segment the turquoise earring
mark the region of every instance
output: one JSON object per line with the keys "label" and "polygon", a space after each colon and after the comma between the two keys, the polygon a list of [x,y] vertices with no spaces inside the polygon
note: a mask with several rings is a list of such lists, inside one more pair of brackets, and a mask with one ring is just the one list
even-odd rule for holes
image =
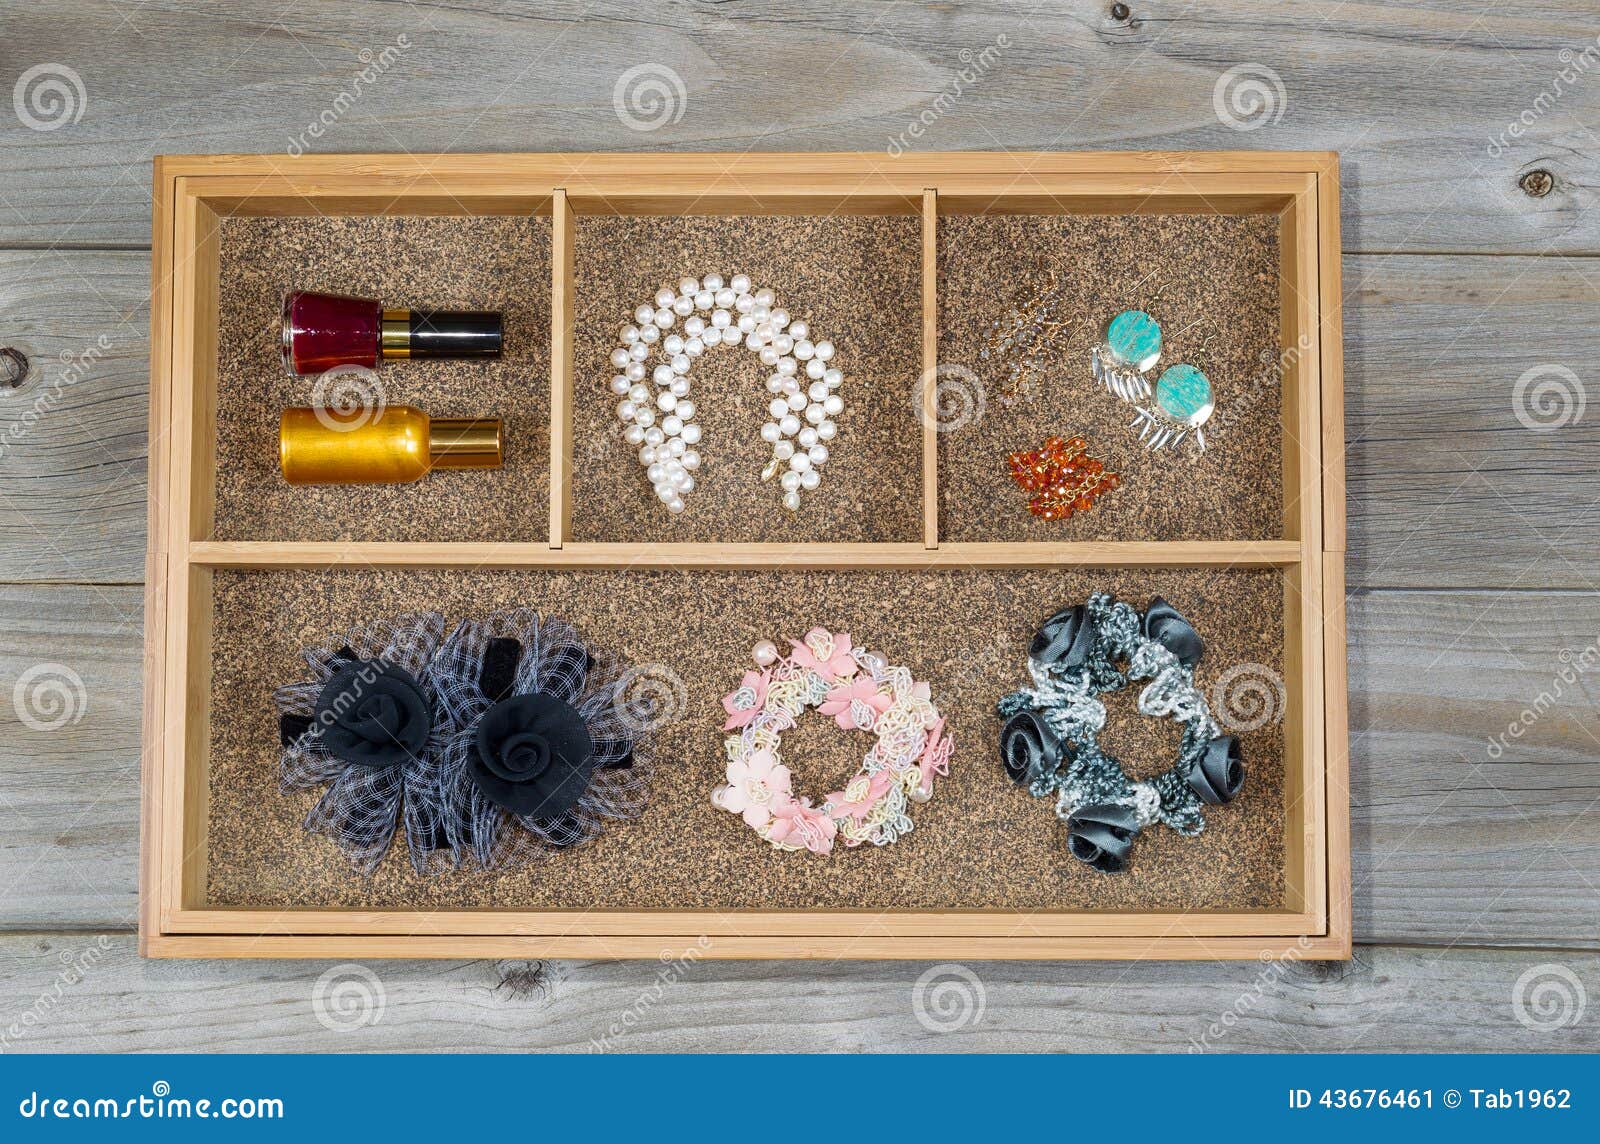
{"label": "turquoise earring", "polygon": [[1162,333],[1159,325],[1151,315],[1143,310],[1125,310],[1112,317],[1102,329],[1101,342],[1092,349],[1091,368],[1094,379],[1125,403],[1150,398],[1152,389],[1145,375],[1161,359]]}
{"label": "turquoise earring", "polygon": [[1162,373],[1154,389],[1153,402],[1137,407],[1132,425],[1141,426],[1140,439],[1151,452],[1166,447],[1177,448],[1191,433],[1201,453],[1207,448],[1203,428],[1213,414],[1215,405],[1213,388],[1205,373],[1194,365],[1184,363],[1171,366]]}

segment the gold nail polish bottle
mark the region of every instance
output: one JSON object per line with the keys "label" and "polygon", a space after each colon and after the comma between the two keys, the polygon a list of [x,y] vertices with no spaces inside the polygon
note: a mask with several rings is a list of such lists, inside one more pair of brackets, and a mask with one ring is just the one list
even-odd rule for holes
{"label": "gold nail polish bottle", "polygon": [[286,481],[296,484],[409,483],[436,469],[497,469],[502,463],[501,421],[497,418],[434,418],[413,407],[401,405],[377,410],[356,410],[348,414],[325,408],[294,407],[283,410],[280,422],[280,465]]}

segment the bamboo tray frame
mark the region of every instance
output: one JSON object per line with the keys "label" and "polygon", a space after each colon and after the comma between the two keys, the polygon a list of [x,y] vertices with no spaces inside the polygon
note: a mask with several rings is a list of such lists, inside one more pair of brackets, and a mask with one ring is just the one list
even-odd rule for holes
{"label": "bamboo tray frame", "polygon": [[[140,952],[155,957],[654,957],[707,936],[706,956],[854,958],[1345,958],[1352,949],[1344,589],[1345,519],[1338,162],[1333,152],[1104,153],[797,154],[643,154],[240,156],[159,157],[155,160],[148,558],[147,562]],[[414,567],[768,566],[776,559],[794,566],[865,568],[1112,566],[1277,567],[1285,577],[1285,901],[1281,908],[1240,911],[763,911],[211,909],[206,904],[212,574],[219,569],[334,566],[348,561]],[[1300,346],[1283,370],[1283,538],[1248,542],[940,543],[936,428],[923,419],[923,542],[899,544],[638,544],[570,542],[574,234],[579,214],[823,214],[840,212],[921,216],[924,377],[937,369],[937,219],[959,213],[1273,213],[1280,219],[1280,347]],[[213,540],[220,220],[230,215],[546,215],[552,220],[551,509],[548,543],[311,543]]]}

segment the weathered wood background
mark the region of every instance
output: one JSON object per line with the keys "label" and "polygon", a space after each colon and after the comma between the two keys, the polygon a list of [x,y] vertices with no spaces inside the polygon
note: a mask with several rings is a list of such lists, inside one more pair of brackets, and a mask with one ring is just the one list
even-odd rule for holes
{"label": "weathered wood background", "polygon": [[[1600,635],[1600,411],[1583,408],[1600,353],[1600,137],[1600,4],[1163,2],[955,3],[500,3],[478,7],[367,0],[287,6],[171,0],[0,0],[0,75],[15,90],[36,131],[0,107],[0,339],[35,360],[35,380],[0,399],[0,1049],[58,1049],[740,1049],[1561,1049],[1600,1047],[1600,1009],[1583,1011],[1600,982],[1600,675],[1589,672]],[[1333,148],[1343,153],[1357,955],[1344,965],[975,964],[984,1003],[944,1034],[916,1017],[917,964],[694,964],[664,987],[656,963],[375,963],[385,1001],[378,1020],[350,1032],[325,1027],[311,1001],[322,964],[141,962],[134,954],[151,155],[164,152],[282,152],[336,103],[344,109],[307,150],[880,149],[926,118],[918,148]],[[30,730],[5,698],[40,663],[70,666],[87,696],[59,730]],[[671,68],[684,86],[657,130],[630,129],[612,103],[620,76],[641,64]],[[1240,64],[1269,67],[1280,84],[1246,133],[1225,125],[1213,100],[1219,76]],[[34,87],[67,68],[67,111],[28,103]],[[364,61],[392,46],[392,67],[357,88]],[[1526,708],[1540,712],[1523,735],[1489,746]]]}

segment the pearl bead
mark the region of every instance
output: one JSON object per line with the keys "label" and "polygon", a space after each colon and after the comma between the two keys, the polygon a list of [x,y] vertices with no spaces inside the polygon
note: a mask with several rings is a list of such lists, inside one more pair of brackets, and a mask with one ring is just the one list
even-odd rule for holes
{"label": "pearl bead", "polygon": [[829,390],[825,383],[818,381],[809,386],[807,392],[812,401],[817,402],[823,402],[829,395]]}
{"label": "pearl bead", "polygon": [[706,325],[705,320],[696,315],[686,320],[684,324],[684,333],[690,337],[696,337],[700,335],[705,331]]}
{"label": "pearl bead", "polygon": [[738,312],[751,315],[757,304],[750,294],[740,294],[735,300],[734,307]]}
{"label": "pearl bead", "polygon": [[647,427],[646,430],[645,439],[648,444],[654,446],[658,446],[663,443],[665,436],[659,428]]}
{"label": "pearl bead", "polygon": [[669,512],[675,515],[684,512],[685,505],[681,497],[674,496],[672,499],[666,502],[666,506]]}
{"label": "pearl bead", "polygon": [[843,383],[843,372],[835,368],[829,368],[823,373],[823,378],[830,387],[837,387]]}
{"label": "pearl bead", "polygon": [[769,405],[769,412],[774,419],[782,418],[788,412],[788,405],[786,399],[779,397],[773,399]]}
{"label": "pearl bead", "polygon": [[714,273],[705,276],[702,280],[702,289],[714,292],[722,288],[724,284],[724,278],[719,274]]}
{"label": "pearl bead", "polygon": [[680,400],[675,411],[677,415],[686,422],[693,419],[696,408],[693,402],[688,400]]}
{"label": "pearl bead", "polygon": [[723,329],[713,326],[704,330],[701,336],[703,342],[706,347],[714,347],[723,343]]}
{"label": "pearl bead", "polygon": [[779,440],[782,433],[779,423],[769,421],[764,424],[760,431],[760,435],[763,440],[769,443],[774,443]]}
{"label": "pearl bead", "polygon": [[709,290],[701,290],[696,293],[693,298],[693,304],[695,309],[704,311],[712,309],[714,304],[714,293]]}
{"label": "pearl bead", "polygon": [[824,407],[818,403],[812,403],[807,405],[805,412],[805,416],[808,422],[812,425],[819,425],[826,417]]}
{"label": "pearl bead", "polygon": [[817,432],[818,436],[821,441],[828,441],[835,437],[837,430],[836,424],[830,420],[824,420],[817,425]]}
{"label": "pearl bead", "polygon": [[646,376],[646,368],[643,363],[637,362],[630,362],[624,371],[624,374],[630,383],[643,380]]}
{"label": "pearl bead", "polygon": [[630,346],[628,351],[630,359],[634,361],[644,361],[648,356],[650,352],[650,347],[642,342],[637,342]]}
{"label": "pearl bead", "polygon": [[788,376],[778,375],[780,379],[780,390],[786,397],[800,392],[800,385],[796,378]]}
{"label": "pearl bead", "polygon": [[794,511],[798,509],[800,502],[800,498],[798,492],[792,491],[785,493],[783,500],[784,507],[790,511]]}
{"label": "pearl bead", "polygon": [[772,323],[775,328],[781,329],[789,324],[790,316],[787,311],[780,308],[772,311],[771,316]]}
{"label": "pearl bead", "polygon": [[698,451],[686,448],[681,459],[683,465],[685,469],[692,472],[699,469],[701,462],[701,457]]}
{"label": "pearl bead", "polygon": [[641,464],[647,466],[656,462],[658,458],[657,450],[655,446],[646,444],[639,451],[639,459]]}
{"label": "pearl bead", "polygon": [[687,453],[687,446],[683,441],[680,436],[675,436],[666,442],[666,447],[668,450],[669,456],[676,459],[681,458]]}
{"label": "pearl bead", "polygon": [[631,446],[637,447],[642,444],[644,437],[644,429],[636,424],[635,424],[627,427],[624,433],[624,439]]}
{"label": "pearl bead", "polygon": [[666,470],[663,464],[657,462],[651,464],[647,470],[647,476],[653,485],[659,485],[664,479],[666,475]]}
{"label": "pearl bead", "polygon": [[754,303],[748,315],[759,325],[770,325],[770,308]]}
{"label": "pearl bead", "polygon": [[694,307],[694,300],[690,297],[684,297],[680,296],[672,305],[671,309],[674,314],[680,317],[686,317],[693,313]]}
{"label": "pearl bead", "polygon": [[844,404],[842,398],[835,394],[830,394],[824,401],[823,405],[825,412],[831,416],[835,416],[842,412]]}
{"label": "pearl bead", "polygon": [[826,369],[822,362],[814,357],[813,357],[805,363],[805,372],[808,378],[815,379],[823,379]]}
{"label": "pearl bead", "polygon": [[741,334],[747,336],[755,330],[756,326],[755,319],[749,315],[740,315],[737,321],[736,326]]}
{"label": "pearl bead", "polygon": [[788,461],[794,454],[794,448],[792,444],[787,441],[780,441],[774,445],[773,456],[779,461]]}
{"label": "pearl bead", "polygon": [[779,430],[783,436],[793,436],[801,431],[799,419],[791,413],[786,413],[778,423]]}
{"label": "pearl bead", "polygon": [[782,487],[786,490],[792,491],[798,489],[801,483],[801,477],[799,473],[794,471],[784,472],[780,480]]}
{"label": "pearl bead", "polygon": [[787,375],[794,375],[797,371],[798,367],[796,361],[792,357],[784,356],[778,359],[777,364],[778,372]]}
{"label": "pearl bead", "polygon": [[720,308],[712,312],[712,326],[720,330],[729,327],[732,322],[732,317],[726,309]]}
{"label": "pearl bead", "polygon": [[684,344],[684,338],[678,334],[670,334],[663,339],[662,344],[662,348],[665,353],[669,355],[673,355],[682,352]]}
{"label": "pearl bead", "polygon": [[772,345],[777,350],[780,355],[787,355],[794,349],[794,341],[792,337],[786,334],[779,334],[773,340]]}
{"label": "pearl bead", "polygon": [[817,488],[820,483],[820,474],[814,468],[801,474],[801,487],[807,490],[811,490]]}
{"label": "pearl bead", "polygon": [[789,460],[790,469],[797,474],[809,470],[812,464],[811,460],[807,452],[796,452]]}
{"label": "pearl bead", "polygon": [[663,363],[657,365],[654,369],[652,377],[656,384],[660,386],[665,386],[670,384],[675,375],[670,365]]}
{"label": "pearl bead", "polygon": [[685,425],[681,433],[681,437],[687,445],[694,445],[699,443],[701,439],[701,429],[699,425],[695,423],[691,423]]}
{"label": "pearl bead", "polygon": [[655,303],[658,308],[669,308],[674,304],[675,298],[674,290],[664,287],[655,294]]}
{"label": "pearl bead", "polygon": [[640,332],[637,326],[631,324],[626,326],[621,330],[620,339],[625,345],[631,345],[639,340]]}
{"label": "pearl bead", "polygon": [[628,400],[623,400],[617,407],[617,415],[620,420],[627,421],[632,421],[636,415],[637,408],[633,402]]}
{"label": "pearl bead", "polygon": [[798,341],[807,339],[809,332],[809,326],[804,320],[796,320],[791,323],[789,329],[790,335]]}
{"label": "pearl bead", "polygon": [[[639,326],[643,327],[653,321],[655,311],[655,307],[646,304],[639,307],[635,312],[635,318]],[[641,337],[643,332],[641,329]]]}
{"label": "pearl bead", "polygon": [[637,408],[634,419],[636,423],[644,427],[648,428],[654,424],[655,417],[654,412],[648,405],[644,405]]}
{"label": "pearl bead", "polygon": [[814,356],[814,344],[805,338],[794,342],[793,353],[796,358],[803,361],[807,361]]}
{"label": "pearl bead", "polygon": [[689,356],[680,352],[671,358],[670,366],[672,371],[677,374],[686,374],[689,370],[692,364]]}
{"label": "pearl bead", "polygon": [[687,339],[683,346],[683,352],[687,354],[692,358],[697,357],[704,351],[705,346],[703,341],[699,336],[694,336]]}
{"label": "pearl bead", "polygon": [[733,307],[737,297],[737,292],[728,288],[722,288],[714,293],[714,302],[717,307],[725,309]]}
{"label": "pearl bead", "polygon": [[807,404],[807,399],[803,393],[796,392],[789,394],[786,400],[788,407],[792,410],[797,413],[804,409]]}
{"label": "pearl bead", "polygon": [[610,384],[614,393],[620,396],[627,393],[630,388],[630,383],[628,378],[624,375],[619,374],[613,377]]}
{"label": "pearl bead", "polygon": [[625,348],[619,348],[611,352],[610,359],[613,366],[619,369],[625,368],[631,359],[629,351]]}
{"label": "pearl bead", "polygon": [[693,491],[695,484],[694,478],[685,472],[677,482],[677,486],[680,491],[685,493]]}
{"label": "pearl bead", "polygon": [[670,328],[675,323],[675,316],[672,310],[668,309],[659,309],[655,312],[654,319],[654,324],[662,329]]}
{"label": "pearl bead", "polygon": [[816,466],[820,466],[824,464],[828,461],[830,455],[829,451],[825,445],[819,444],[808,449],[808,457],[812,465]]}
{"label": "pearl bead", "polygon": [[628,389],[627,394],[628,399],[636,405],[642,404],[650,399],[650,393],[646,386],[642,384],[634,384]]}
{"label": "pearl bead", "polygon": [[687,377],[675,375],[668,388],[673,395],[679,397],[683,397],[689,392],[690,384]]}
{"label": "pearl bead", "polygon": [[832,341],[825,340],[816,343],[815,351],[818,358],[825,362],[831,360],[834,355],[835,350]]}
{"label": "pearl bead", "polygon": [[737,293],[743,293],[749,290],[751,282],[748,276],[743,274],[736,274],[730,279],[729,286]]}
{"label": "pearl bead", "polygon": [[774,642],[767,640],[763,640],[755,644],[752,650],[753,661],[759,666],[765,667],[775,663],[778,658],[778,652]]}
{"label": "pearl bead", "polygon": [[815,428],[811,426],[803,428],[798,428],[798,422],[795,423],[798,430],[798,435],[797,439],[800,446],[808,449],[813,445],[817,443],[817,432]]}
{"label": "pearl bead", "polygon": [[682,295],[692,295],[698,292],[701,287],[699,282],[694,277],[684,277],[679,281],[678,292]]}
{"label": "pearl bead", "polygon": [[746,336],[745,341],[745,346],[753,351],[758,351],[762,347],[764,343],[758,332],[753,331]]}
{"label": "pearl bead", "polygon": [[779,393],[782,391],[784,379],[782,375],[772,374],[766,379],[765,386],[770,393]]}
{"label": "pearl bead", "polygon": [[665,417],[662,422],[661,427],[664,433],[673,438],[682,431],[684,423],[681,417],[675,411],[670,415]]}
{"label": "pearl bead", "polygon": [[775,347],[768,345],[761,348],[758,355],[763,364],[769,367],[776,366],[780,356]]}
{"label": "pearl bead", "polygon": [[652,323],[647,324],[640,329],[640,341],[646,344],[653,344],[659,340],[661,336],[660,329]]}
{"label": "pearl bead", "polygon": [[754,296],[757,303],[769,307],[773,304],[774,298],[773,290],[764,288],[757,291]]}

